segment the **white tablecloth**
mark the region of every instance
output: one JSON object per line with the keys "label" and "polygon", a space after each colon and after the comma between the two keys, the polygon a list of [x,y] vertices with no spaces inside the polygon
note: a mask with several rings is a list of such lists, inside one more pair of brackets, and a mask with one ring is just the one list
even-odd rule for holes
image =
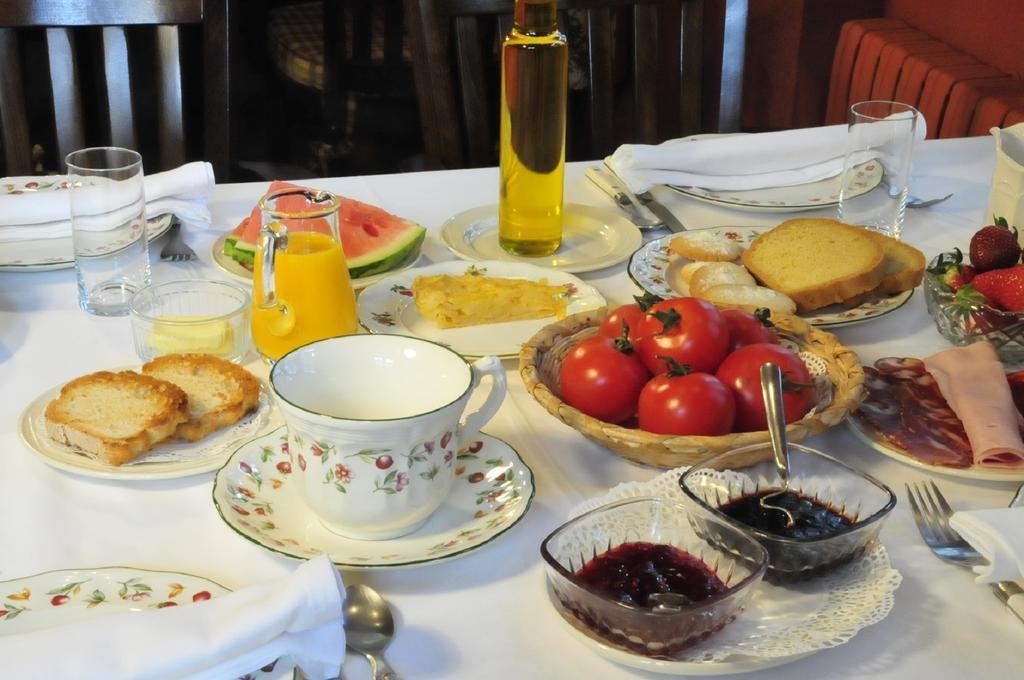
{"label": "white tablecloth", "polygon": [[[128,319],[93,317],[77,309],[74,270],[0,274],[0,581],[53,569],[113,565],[127,565],[200,574],[231,587],[280,576],[293,564],[239,537],[218,518],[210,499],[212,473],[178,480],[130,483],[89,479],[53,469],[28,452],[15,433],[19,413],[39,392],[83,373],[136,363]],[[622,481],[650,479],[658,471],[629,464],[552,419],[526,392],[512,362],[508,362],[510,397],[486,431],[511,443],[535,472],[538,490],[532,508],[522,523],[482,550],[455,561],[399,571],[345,572],[346,583],[368,582],[394,603],[399,632],[387,656],[405,678],[569,678],[656,677],[607,662],[572,639],[548,600],[538,546],[545,535],[564,520],[572,506]],[[848,644],[757,675],[766,679],[823,678],[923,679],[1022,676],[1021,625],[987,590],[975,585],[970,572],[939,562],[920,540],[903,497],[903,483],[924,475],[871,450],[841,426],[810,441],[891,484],[901,499],[881,536],[904,580],[889,618],[862,631]],[[924,142],[916,153],[913,192],[926,197],[955,191],[955,197],[933,209],[908,211],[904,238],[930,255],[957,245],[965,250],[971,235],[982,223],[994,159],[993,141],[989,137]],[[495,168],[434,173],[325,179],[315,185],[375,204],[425,225],[432,231],[424,251],[430,261],[453,259],[436,237],[440,225],[453,213],[497,200],[498,177]],[[836,332],[867,363],[886,355],[925,356],[948,346],[934,328],[919,290],[908,305],[892,315]],[[198,276],[225,277],[210,264],[210,247],[220,232],[231,228],[253,207],[265,184],[218,185],[212,203],[214,231],[190,228],[186,235],[203,260],[201,264],[155,263],[156,280]],[[784,217],[719,209],[658,188],[658,192],[688,226],[775,224]],[[938,479],[953,505],[961,509],[1004,506],[1009,500],[1014,484]],[[614,305],[638,292],[620,266],[585,275]],[[567,200],[608,206],[607,198],[583,179],[583,164],[570,164],[567,173]],[[370,676],[366,662],[350,654],[345,677],[354,680]]]}

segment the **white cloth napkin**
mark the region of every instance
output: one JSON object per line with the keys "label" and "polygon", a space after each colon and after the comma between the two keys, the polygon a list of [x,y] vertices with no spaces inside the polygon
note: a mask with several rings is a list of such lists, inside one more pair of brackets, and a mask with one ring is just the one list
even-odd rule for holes
{"label": "white cloth napkin", "polygon": [[240,677],[287,655],[313,680],[337,677],[346,652],[343,619],[344,590],[339,574],[326,556],[321,556],[299,566],[291,575],[214,598],[185,606],[93,616],[72,623],[24,633],[0,636],[0,675],[25,680],[60,678],[84,678],[228,680]]}
{"label": "white cloth napkin", "polygon": [[[143,177],[147,219],[171,212],[184,222],[209,224],[211,219],[207,201],[213,190],[215,182],[212,166],[206,162],[193,162],[171,170]],[[70,191],[87,191],[87,189],[52,190],[11,195],[0,195],[0,242],[71,237],[70,209]],[[121,210],[115,205],[108,210]]]}
{"label": "white cloth napkin", "polygon": [[988,565],[974,567],[974,571],[978,574],[976,581],[983,584],[1024,578],[1024,507],[955,512],[950,521],[951,526],[989,561]]}
{"label": "white cloth napkin", "polygon": [[[798,185],[817,181],[838,175],[842,172],[846,151],[848,125],[840,125],[751,134],[743,134],[669,140],[659,145],[622,145],[606,161],[634,193],[642,193],[659,184],[690,186],[722,190],[741,190]],[[925,138],[926,128],[924,118],[919,116],[915,132],[918,140]],[[854,157],[854,163],[864,162],[876,154],[866,150]]]}

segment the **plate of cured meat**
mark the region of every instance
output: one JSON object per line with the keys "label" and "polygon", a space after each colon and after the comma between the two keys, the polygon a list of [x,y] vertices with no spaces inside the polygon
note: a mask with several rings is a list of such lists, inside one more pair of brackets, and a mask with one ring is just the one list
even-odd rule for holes
{"label": "plate of cured meat", "polygon": [[947,351],[924,360],[913,358],[884,358],[865,368],[866,399],[848,421],[853,432],[878,451],[905,464],[940,474],[965,478],[999,481],[1024,481],[1024,445],[1021,426],[1024,420],[1014,400],[1014,392],[1022,392],[1016,375],[1007,376],[992,347],[986,342]]}

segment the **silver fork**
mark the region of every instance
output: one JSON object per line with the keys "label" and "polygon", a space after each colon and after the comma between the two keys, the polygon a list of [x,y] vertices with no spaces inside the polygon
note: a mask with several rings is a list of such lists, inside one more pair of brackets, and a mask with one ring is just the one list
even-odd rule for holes
{"label": "silver fork", "polygon": [[169,230],[168,239],[160,253],[160,260],[165,261],[180,262],[189,261],[197,259],[197,255],[184,241],[181,234],[181,222],[175,217],[172,225]]}
{"label": "silver fork", "polygon": [[[975,566],[987,564],[987,560],[962,537],[949,523],[953,511],[935,483],[929,481],[930,489],[923,482],[905,485],[914,520],[923,539],[934,554],[946,561],[968,569]],[[1012,580],[991,584],[992,592],[1024,623],[1024,590]]]}

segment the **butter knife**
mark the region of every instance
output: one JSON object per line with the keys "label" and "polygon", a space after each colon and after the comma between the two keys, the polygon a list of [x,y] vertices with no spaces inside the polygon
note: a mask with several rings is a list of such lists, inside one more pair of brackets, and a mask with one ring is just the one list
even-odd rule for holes
{"label": "butter knife", "polygon": [[676,233],[686,231],[685,225],[663,204],[656,199],[650,191],[633,195],[608,164],[606,159],[604,166],[607,172],[622,186],[629,196],[633,196],[641,205],[655,215],[665,227]]}
{"label": "butter knife", "polygon": [[664,228],[665,224],[650,210],[645,208],[640,202],[617,177],[609,170],[596,166],[586,167],[585,175],[591,182],[614,200],[618,206],[628,214],[631,221],[641,230]]}

